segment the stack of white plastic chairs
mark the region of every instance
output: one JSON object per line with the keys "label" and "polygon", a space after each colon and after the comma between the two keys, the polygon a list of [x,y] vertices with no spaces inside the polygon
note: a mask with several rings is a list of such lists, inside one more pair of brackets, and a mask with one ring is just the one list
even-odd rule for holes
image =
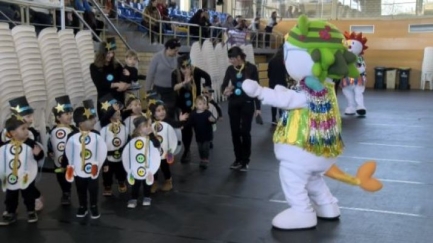
{"label": "stack of white plastic chairs", "polygon": [[71,102],[74,107],[80,106],[85,97],[84,85],[83,78],[81,62],[78,52],[77,42],[76,42],[73,31],[72,29],[66,29],[58,32],[62,60],[66,91],[67,94],[70,98]]}
{"label": "stack of white plastic chairs", "polygon": [[[201,47],[200,42],[197,41],[192,44],[190,52],[190,57],[191,63],[192,65],[201,69],[205,71],[207,70],[207,66],[205,60],[204,54]],[[193,80],[196,82],[202,82],[202,80]]]}
{"label": "stack of white plastic chairs", "polygon": [[190,57],[192,65],[193,65],[200,68],[200,69],[205,70],[207,69],[207,65],[206,65],[204,53],[201,46],[199,41],[197,41],[192,44],[190,53]]}
{"label": "stack of white plastic chairs", "polygon": [[216,83],[216,87],[215,91],[216,101],[221,101],[222,96],[220,87],[221,89],[222,82],[224,78],[226,70],[222,67],[227,63],[223,58],[223,52],[227,52],[227,50],[223,47],[222,43],[218,43],[215,47],[214,49],[216,64],[217,70],[218,68]]}
{"label": "stack of white plastic chairs", "polygon": [[47,126],[52,127],[54,124],[54,117],[52,111],[51,113],[52,108],[56,105],[55,98],[61,96],[66,95],[65,83],[64,78],[62,62],[60,45],[59,44],[59,40],[56,28],[46,28],[41,31],[38,37],[39,45],[42,57],[42,62],[44,69],[45,79],[45,83],[47,94],[48,101],[47,104],[47,111],[46,116]]}
{"label": "stack of white plastic chairs", "polygon": [[429,84],[430,90],[433,90],[433,47],[426,47],[424,50],[424,56],[422,66],[421,85],[420,85],[422,90],[424,90],[427,81]]}
{"label": "stack of white plastic chairs", "polygon": [[10,31],[8,23],[0,23],[0,82],[1,86],[0,95],[0,115],[2,126],[3,127],[5,121],[10,113],[9,100],[19,97],[24,95],[24,89],[22,83],[22,78],[19,66],[19,63],[17,55],[13,38]]}
{"label": "stack of white plastic chairs", "polygon": [[[205,71],[211,76],[212,84],[212,89],[214,90],[218,89],[218,80],[220,71],[218,65],[218,63],[215,57],[215,51],[213,45],[213,43],[208,39],[204,41],[202,48],[202,52],[204,59],[205,60],[207,69]],[[217,95],[214,91],[213,95],[213,99],[217,101]]]}
{"label": "stack of white plastic chairs", "polygon": [[243,45],[242,50],[243,48],[243,50],[246,55],[246,60],[252,64],[255,64],[255,57],[253,48],[252,44],[247,44],[249,45]]}
{"label": "stack of white plastic chairs", "polygon": [[[225,72],[230,65],[231,65],[229,61],[228,55],[228,51],[231,47],[231,45],[229,44],[225,44],[227,45],[222,46],[223,51],[222,52],[220,66],[221,64],[220,68],[221,72],[223,72],[225,75]],[[221,98],[224,102],[226,100],[226,96],[222,95]],[[223,75],[222,79],[223,81],[224,77],[224,76]],[[222,80],[221,82],[222,85]],[[223,93],[223,90],[222,91]]]}
{"label": "stack of white plastic chairs", "polygon": [[97,104],[97,91],[95,86],[91,78],[90,71],[90,66],[94,61],[95,51],[91,32],[88,30],[83,30],[78,32],[75,38],[77,43],[81,64],[81,68],[83,76],[84,85],[85,93],[85,99],[92,99],[95,105]]}
{"label": "stack of white plastic chairs", "polygon": [[34,115],[34,124],[35,128],[41,131],[45,131],[46,120],[45,116],[47,101],[47,95],[45,81],[45,77],[42,64],[42,58],[34,26],[26,25],[22,25],[12,28],[12,35],[14,40],[20,68],[22,79],[22,84],[24,88],[24,93],[31,107],[35,110]]}

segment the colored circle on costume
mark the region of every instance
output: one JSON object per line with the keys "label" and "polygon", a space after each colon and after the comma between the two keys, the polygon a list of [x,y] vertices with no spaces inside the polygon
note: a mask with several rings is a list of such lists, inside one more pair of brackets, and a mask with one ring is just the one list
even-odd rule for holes
{"label": "colored circle on costume", "polygon": [[141,140],[136,140],[135,145],[134,143],[135,148],[139,150],[143,148],[144,146],[144,142]]}
{"label": "colored circle on costume", "polygon": [[116,134],[120,133],[120,126],[115,126],[117,127],[113,127],[112,130],[113,133]]}
{"label": "colored circle on costume", "polygon": [[242,86],[242,82],[237,82],[236,85],[237,88],[241,88]]}
{"label": "colored circle on costume", "polygon": [[163,125],[161,123],[157,123],[154,125],[154,129],[157,133],[162,131],[163,129]]}
{"label": "colored circle on costume", "polygon": [[163,148],[160,148],[160,155],[161,157],[164,153],[164,152]]}
{"label": "colored circle on costume", "polygon": [[159,135],[156,136],[156,137],[159,141],[161,144],[163,141],[163,137]]}
{"label": "colored circle on costume", "polygon": [[236,89],[235,92],[235,94],[239,96],[239,94],[240,96],[242,92],[241,89]]}
{"label": "colored circle on costume", "polygon": [[20,145],[19,147],[13,146],[11,146],[10,151],[11,154],[14,155],[17,153],[20,154],[22,151],[22,146]]}
{"label": "colored circle on costume", "polygon": [[[85,148],[84,155],[84,159],[87,160],[91,158],[92,156],[92,152],[90,150],[86,149]],[[81,156],[82,156],[81,152],[80,155]]]}
{"label": "colored circle on costume", "polygon": [[146,173],[146,169],[143,167],[138,167],[137,170],[137,175],[141,177],[144,177]]}
{"label": "colored circle on costume", "polygon": [[59,142],[57,146],[57,150],[61,152],[64,151],[65,147],[65,143],[63,142]]}
{"label": "colored circle on costume", "polygon": [[8,184],[15,185],[18,181],[18,176],[16,176],[12,174],[10,174],[7,179],[8,183]]}
{"label": "colored circle on costume", "polygon": [[117,159],[121,158],[121,153],[119,151],[115,151],[113,157],[113,158]]}
{"label": "colored circle on costume", "polygon": [[[13,170],[14,162],[13,158],[9,163],[9,167],[12,171]],[[18,170],[21,166],[21,162],[19,159],[17,162],[17,168]]]}
{"label": "colored circle on costume", "polygon": [[236,75],[236,79],[237,78],[239,79],[243,77],[243,74],[241,73],[237,73]]}
{"label": "colored circle on costume", "polygon": [[59,129],[58,131],[57,129],[55,136],[57,137],[55,138],[61,139],[65,137],[66,135],[66,134],[65,130],[61,129]]}
{"label": "colored circle on costume", "polygon": [[140,164],[145,162],[146,160],[146,159],[145,155],[140,153],[141,154],[137,154],[136,159],[137,162],[140,163]]}
{"label": "colored circle on costume", "polygon": [[[84,139],[85,146],[86,145],[88,145],[91,141],[91,140],[90,136],[86,136]],[[83,138],[83,136],[82,134],[79,138],[80,143],[81,142]]]}
{"label": "colored circle on costume", "polygon": [[120,138],[115,138],[112,140],[112,144],[116,147],[119,147],[120,146],[122,141],[121,140]]}
{"label": "colored circle on costume", "polygon": [[84,166],[84,172],[87,174],[91,174],[92,168],[92,164],[90,163],[86,163]]}
{"label": "colored circle on costume", "polygon": [[192,101],[191,100],[187,100],[186,102],[186,106],[190,107],[192,105]]}
{"label": "colored circle on costume", "polygon": [[63,157],[63,155],[62,155],[58,157],[58,163],[62,163]]}
{"label": "colored circle on costume", "polygon": [[108,74],[106,78],[108,80],[106,81],[112,82],[114,80],[114,76],[112,74]]}
{"label": "colored circle on costume", "polygon": [[191,93],[187,92],[184,94],[185,99],[186,98],[190,98],[191,97]]}

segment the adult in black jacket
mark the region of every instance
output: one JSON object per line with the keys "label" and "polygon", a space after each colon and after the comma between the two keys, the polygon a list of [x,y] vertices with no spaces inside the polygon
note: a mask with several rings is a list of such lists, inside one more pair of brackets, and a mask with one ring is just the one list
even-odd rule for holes
{"label": "adult in black jacket", "polygon": [[[115,61],[115,57],[114,50],[116,49],[115,38],[108,38],[106,42],[102,42],[100,46],[99,52],[96,54],[94,63],[90,64],[90,69],[91,77],[96,87],[98,95],[98,100],[100,99],[108,93],[111,93],[112,96],[123,104],[125,101],[125,95],[124,93],[131,85],[121,80],[122,74],[123,69],[121,65]],[[98,101],[97,108],[98,116],[100,117],[101,104]]]}
{"label": "adult in black jacket", "polygon": [[[191,61],[188,56],[185,55],[178,58],[178,63],[177,68],[172,73],[172,85],[173,89],[177,92],[177,96],[176,107],[183,113],[191,113],[196,97],[201,95],[202,91],[201,83],[201,79],[204,79],[205,81],[204,87],[206,90],[212,88],[211,78],[209,74],[201,69],[197,67],[191,65]],[[193,133],[193,129],[189,126],[185,126],[182,130],[182,137],[184,148],[184,152],[181,161],[183,163],[189,162],[189,154],[190,146],[192,141]]]}
{"label": "adult in black jacket", "polygon": [[[287,86],[286,78],[287,76],[287,72],[285,67],[284,54],[284,48],[282,45],[277,51],[273,57],[271,59],[268,64],[268,68],[267,73],[269,80],[269,87],[273,89],[274,89],[276,85],[281,85],[285,87]],[[278,119],[276,119],[277,109],[278,108],[272,107],[271,111],[272,115],[272,125],[276,125]],[[282,113],[282,109],[278,109],[279,113],[279,117],[281,117]]]}
{"label": "adult in black jacket", "polygon": [[[209,21],[207,12],[201,9],[200,9],[193,15],[189,21],[190,24],[195,24],[200,26],[200,27],[196,26],[191,26],[189,30],[189,32],[193,39],[198,40],[200,36],[203,38],[202,41],[203,42],[205,38],[209,38],[209,34],[210,30],[209,28],[211,25],[210,21]],[[201,36],[200,33],[200,28],[201,26]]]}
{"label": "adult in black jacket", "polygon": [[261,102],[257,99],[251,98],[242,91],[242,84],[244,80],[249,79],[257,81],[259,80],[257,68],[255,65],[250,63],[245,60],[246,56],[240,47],[234,46],[228,52],[228,56],[232,65],[227,68],[221,89],[224,95],[228,97],[228,111],[232,136],[232,140],[236,159],[230,168],[233,169],[239,169],[242,171],[247,171],[251,153],[251,128],[253,117],[260,114]]}

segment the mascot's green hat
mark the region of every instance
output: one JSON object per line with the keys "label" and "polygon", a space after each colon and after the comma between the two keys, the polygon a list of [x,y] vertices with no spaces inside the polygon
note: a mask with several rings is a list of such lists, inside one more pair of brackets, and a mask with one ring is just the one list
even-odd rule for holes
{"label": "mascot's green hat", "polygon": [[317,77],[322,81],[327,77],[335,79],[340,79],[347,76],[355,78],[359,76],[359,73],[355,65],[357,58],[353,53],[349,52],[344,44],[345,38],[343,34],[333,25],[327,22],[318,20],[310,21],[305,15],[301,15],[298,19],[298,23],[286,36],[286,41],[292,45],[307,50],[310,54],[314,62],[313,71],[312,69],[313,75]]}

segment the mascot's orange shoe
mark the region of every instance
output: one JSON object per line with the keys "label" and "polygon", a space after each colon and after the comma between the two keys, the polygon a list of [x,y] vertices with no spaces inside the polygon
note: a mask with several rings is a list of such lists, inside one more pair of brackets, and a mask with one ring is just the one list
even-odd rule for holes
{"label": "mascot's orange shoe", "polygon": [[358,170],[356,177],[348,174],[340,170],[337,165],[334,164],[325,174],[327,176],[331,178],[348,184],[360,186],[363,189],[370,192],[375,192],[381,190],[383,186],[380,181],[372,177],[376,169],[376,162],[372,161],[368,161],[361,166]]}

